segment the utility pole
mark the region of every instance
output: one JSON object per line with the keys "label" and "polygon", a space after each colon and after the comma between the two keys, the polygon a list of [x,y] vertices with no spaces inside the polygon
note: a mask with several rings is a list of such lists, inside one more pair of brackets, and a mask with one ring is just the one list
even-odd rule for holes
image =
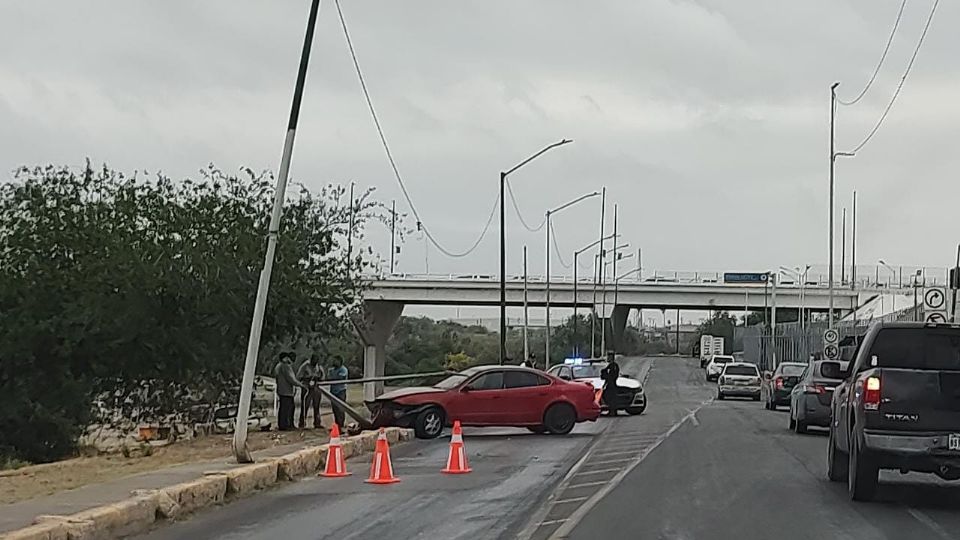
{"label": "utility pole", "polygon": [[395,264],[395,254],[396,250],[395,245],[395,233],[396,221],[395,200],[393,200],[391,207],[391,244],[390,267],[390,272],[392,276],[394,274]]}
{"label": "utility pole", "polygon": [[[606,315],[606,298],[605,263],[601,258],[601,285],[602,289],[601,312],[601,348],[600,353],[602,357],[607,353],[605,337],[606,337],[606,320],[604,316]],[[613,276],[616,277],[617,247],[618,228],[617,219],[618,205],[614,204],[614,218],[613,233],[614,237],[612,254],[613,258],[612,262],[613,266]]]}
{"label": "utility pole", "polygon": [[524,312],[523,333],[524,355],[523,361],[526,362],[530,357],[529,351],[528,332],[529,319],[528,318],[528,281],[527,258],[527,247],[524,245],[523,252],[523,282],[524,286],[523,291],[523,314]]}
{"label": "utility pole", "polygon": [[573,333],[573,354],[576,358],[580,356],[579,348],[578,327],[578,258],[579,252],[575,251],[573,258],[573,321],[572,325]]}
{"label": "utility pole", "polygon": [[500,220],[500,315],[499,350],[499,364],[504,365],[506,354],[506,295],[505,290],[506,286],[505,263],[505,210],[504,197],[506,173],[501,171],[500,176],[499,192]]}
{"label": "utility pole", "polygon": [[348,280],[352,279],[352,240],[354,225],[354,182],[351,181],[349,195],[349,205],[350,203],[349,212],[348,229],[347,246],[347,272]]}
{"label": "utility pole", "polygon": [[831,94],[830,107],[830,138],[829,159],[829,219],[828,223],[829,235],[829,267],[828,271],[829,293],[829,303],[828,328],[832,329],[834,325],[834,203],[835,175],[834,171],[836,158],[835,149],[835,126],[836,104],[836,87],[840,84],[837,82],[830,87]]}
{"label": "utility pole", "polygon": [[[601,192],[601,205],[599,249],[595,271],[595,277],[593,291],[593,304],[591,308],[593,315],[591,322],[591,357],[596,359],[595,342],[595,327],[597,318],[596,309],[598,280],[602,280],[602,269],[604,265],[604,245],[603,241],[604,237],[605,207],[605,195],[606,189],[604,185]],[[616,246],[617,239],[615,234],[613,240]]]}
{"label": "utility pole", "polygon": [[544,369],[549,369],[551,360],[550,349],[550,332],[551,328],[550,321],[550,264],[551,256],[550,245],[551,213],[548,209],[545,216],[545,235],[546,239],[545,252],[546,287],[545,306],[545,344]]}
{"label": "utility pole", "polygon": [[846,244],[846,209],[845,206],[842,210],[842,224],[841,228],[842,232],[841,243],[841,278],[840,283],[842,287],[845,283],[845,266]]}
{"label": "utility pole", "polygon": [[853,192],[852,213],[851,236],[851,287],[852,289],[856,287],[856,282],[857,278],[856,271],[856,241],[857,219],[857,193],[855,189]]}
{"label": "utility pole", "polygon": [[680,353],[680,327],[681,321],[680,312],[680,308],[677,308],[677,315],[676,338],[676,353],[679,357]]}
{"label": "utility pole", "polygon": [[771,313],[771,331],[773,347],[773,360],[774,368],[778,367],[777,358],[777,335],[776,331],[777,315],[777,299],[776,295],[777,291],[778,273],[772,273],[771,277],[773,281],[772,286]]}
{"label": "utility pole", "polygon": [[267,237],[267,243],[264,263],[259,279],[247,348],[241,386],[233,440],[233,452],[238,463],[252,463],[253,458],[247,446],[248,419],[252,396],[265,310],[278,239],[283,206],[288,176],[311,49],[320,4],[320,0],[312,0],[307,25],[289,119],[283,147]]}

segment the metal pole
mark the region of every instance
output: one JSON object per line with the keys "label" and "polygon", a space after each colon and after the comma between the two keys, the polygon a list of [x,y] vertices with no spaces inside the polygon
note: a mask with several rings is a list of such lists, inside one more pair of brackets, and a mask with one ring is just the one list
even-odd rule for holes
{"label": "metal pole", "polygon": [[499,361],[500,365],[504,365],[506,354],[506,299],[505,286],[506,282],[505,271],[505,215],[504,192],[506,173],[501,171],[500,178],[500,188],[499,201],[500,209],[500,326]]}
{"label": "metal pole", "polygon": [[546,268],[546,289],[545,312],[546,321],[545,324],[545,369],[549,369],[550,365],[550,333],[551,329],[550,314],[550,261],[551,257],[550,246],[551,212],[547,210],[545,219],[546,239],[546,250],[545,254]]}
{"label": "metal pole", "polygon": [[573,302],[574,306],[573,329],[573,355],[579,358],[580,352],[578,333],[578,267],[577,269],[579,252],[575,251],[573,257]]}
{"label": "metal pole", "polygon": [[856,222],[857,208],[857,193],[855,189],[853,192],[852,214],[851,235],[851,282],[852,288],[856,288],[856,228],[857,220]]}
{"label": "metal pole", "polygon": [[320,0],[312,0],[288,125],[284,141],[280,166],[268,231],[264,263],[259,279],[245,361],[238,406],[233,443],[234,456],[239,463],[250,463],[254,460],[247,446],[247,425],[252,396],[265,310],[278,238],[284,198],[303,93]]}
{"label": "metal pole", "polygon": [[841,228],[842,232],[841,241],[841,277],[840,281],[841,287],[845,282],[845,266],[846,244],[846,209],[845,206],[842,210],[842,224]]}
{"label": "metal pole", "polygon": [[836,88],[839,83],[835,83],[831,86],[830,115],[830,133],[829,192],[829,267],[828,271],[829,293],[829,303],[828,328],[833,328],[834,324],[834,197],[835,181],[834,170],[836,157],[835,152],[835,132],[836,94]]}
{"label": "metal pole", "polygon": [[351,181],[349,195],[350,203],[349,214],[349,218],[347,254],[347,274],[349,280],[352,275],[352,239],[354,224],[354,182]]}
{"label": "metal pole", "polygon": [[[597,284],[602,278],[604,245],[603,241],[604,237],[605,207],[605,195],[606,189],[604,185],[602,189],[601,202],[601,209],[599,254],[596,260],[598,261],[597,265],[594,284],[593,304],[592,308],[593,316],[591,324],[591,357],[596,358],[595,345],[595,326],[597,318],[596,313],[596,304]],[[614,244],[615,246],[618,238],[614,234]]]}
{"label": "metal pole", "polygon": [[[953,323],[956,322],[957,308],[957,291],[956,284],[951,282],[950,286],[952,289],[952,294],[951,317],[950,321]],[[960,244],[958,244],[957,249],[957,255],[956,264],[954,272],[956,273],[960,273]],[[949,277],[949,271],[948,274]]]}
{"label": "metal pole", "polygon": [[[601,320],[601,347],[600,352],[601,356],[607,355],[606,340],[606,296],[605,263],[601,258]],[[612,254],[613,258],[613,266],[614,278],[616,275],[617,243],[617,203],[614,206],[613,250]]]}
{"label": "metal pole", "polygon": [[676,353],[679,357],[680,351],[680,327],[681,321],[680,312],[680,308],[677,308],[676,332]]}
{"label": "metal pole", "polygon": [[395,231],[396,221],[395,200],[393,200],[391,207],[391,241],[390,270],[391,276],[394,272],[395,264]]}
{"label": "metal pole", "polygon": [[523,282],[524,286],[523,293],[523,310],[524,314],[523,325],[523,333],[524,355],[523,361],[527,361],[529,357],[528,328],[529,321],[528,316],[528,281],[527,258],[527,247],[524,245],[523,252]]}
{"label": "metal pole", "polygon": [[771,331],[773,347],[773,363],[774,367],[778,366],[777,357],[777,350],[776,327],[777,319],[776,315],[777,309],[777,301],[776,297],[778,276],[777,272],[771,275],[773,281],[772,286],[771,313]]}

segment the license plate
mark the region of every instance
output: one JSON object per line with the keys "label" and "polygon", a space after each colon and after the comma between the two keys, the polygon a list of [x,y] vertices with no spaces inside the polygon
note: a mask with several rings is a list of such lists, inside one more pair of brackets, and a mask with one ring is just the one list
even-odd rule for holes
{"label": "license plate", "polygon": [[956,450],[960,451],[960,434],[950,434],[948,437],[948,450]]}

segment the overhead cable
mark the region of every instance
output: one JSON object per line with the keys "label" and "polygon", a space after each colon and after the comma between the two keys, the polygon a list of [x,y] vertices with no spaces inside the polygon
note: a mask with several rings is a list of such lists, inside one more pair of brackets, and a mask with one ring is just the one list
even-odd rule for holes
{"label": "overhead cable", "polygon": [[902,0],[896,19],[876,68],[866,84],[857,97],[850,101],[836,100],[843,105],[854,105],[862,99],[874,82],[883,64],[891,45],[893,38],[897,31],[906,4],[906,0]]}

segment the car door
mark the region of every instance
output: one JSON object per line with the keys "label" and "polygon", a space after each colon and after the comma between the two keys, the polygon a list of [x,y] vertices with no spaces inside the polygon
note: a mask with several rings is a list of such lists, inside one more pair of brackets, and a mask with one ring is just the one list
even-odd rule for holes
{"label": "car door", "polygon": [[505,409],[504,413],[509,424],[542,424],[544,411],[550,400],[550,381],[534,372],[522,370],[512,370],[504,372],[503,383],[503,399],[501,403]]}
{"label": "car door", "polygon": [[503,378],[504,371],[500,370],[492,370],[480,373],[462,385],[457,396],[453,401],[452,411],[448,411],[451,420],[461,420],[463,424],[480,425],[486,425],[504,423],[502,400]]}

